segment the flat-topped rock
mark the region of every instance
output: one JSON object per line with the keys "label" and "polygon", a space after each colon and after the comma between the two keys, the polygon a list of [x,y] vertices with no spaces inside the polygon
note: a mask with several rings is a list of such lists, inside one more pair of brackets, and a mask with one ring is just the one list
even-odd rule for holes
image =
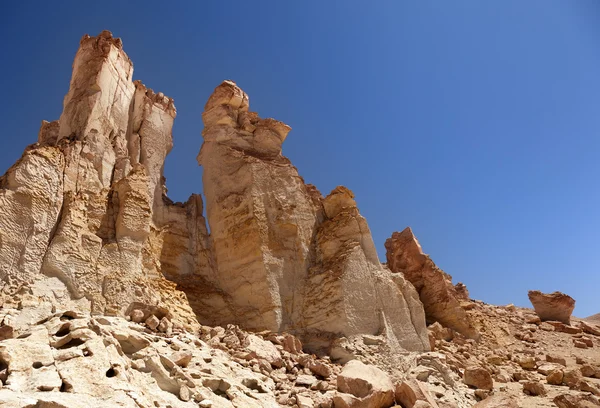
{"label": "flat-topped rock", "polygon": [[548,294],[535,290],[528,291],[528,296],[534,308],[536,313],[542,321],[557,321],[565,324],[570,325],[570,321],[571,315],[575,307],[575,300],[566,294],[559,292],[555,292]]}

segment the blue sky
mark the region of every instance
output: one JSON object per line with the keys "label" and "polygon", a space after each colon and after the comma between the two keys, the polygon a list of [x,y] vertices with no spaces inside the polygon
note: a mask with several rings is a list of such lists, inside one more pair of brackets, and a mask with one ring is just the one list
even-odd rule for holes
{"label": "blue sky", "polygon": [[40,121],[59,118],[80,36],[108,29],[123,39],[125,49],[135,64],[134,78],[174,98],[179,113],[174,128],[174,148],[166,163],[167,186],[172,199],[183,201],[193,192],[202,192],[201,171],[194,160],[201,144],[201,111],[208,96],[223,79],[233,79],[250,95],[251,109],[288,123],[293,129],[283,147],[306,181],[314,184],[325,194],[341,183],[354,191],[362,214],[367,218],[383,261],[383,243],[392,232],[410,225],[424,248],[441,268],[466,284],[474,298],[490,303],[529,306],[527,290],[564,291],[577,299],[576,316],[586,316],[599,312],[600,264],[600,3],[594,0],[410,1],[342,1],[191,2],[126,1],[80,2],[1,2],[0,7],[0,34],[4,37],[0,81],[4,94],[0,118],[3,128],[0,173],[5,171],[37,137]]}

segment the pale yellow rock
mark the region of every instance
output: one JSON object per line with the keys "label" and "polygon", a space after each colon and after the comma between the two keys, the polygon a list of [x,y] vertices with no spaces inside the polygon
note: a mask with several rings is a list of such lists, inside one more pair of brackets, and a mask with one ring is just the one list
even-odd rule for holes
{"label": "pale yellow rock", "polygon": [[373,366],[367,365],[357,360],[352,360],[345,365],[342,371],[337,378],[337,387],[340,392],[352,395],[360,400],[359,406],[367,408],[385,408],[394,405],[395,398],[393,385],[389,377],[381,370]]}
{"label": "pale yellow rock", "polygon": [[[48,294],[47,302],[65,307],[73,300],[79,300],[80,306],[95,313],[126,314],[134,302],[145,304],[169,304],[169,308],[178,311],[175,318],[185,325],[198,326],[188,300],[163,275],[161,261],[172,262],[179,266],[199,253],[208,253],[206,228],[199,197],[192,201],[198,210],[190,216],[181,213],[178,206],[163,198],[165,191],[162,171],[165,158],[172,146],[171,130],[176,113],[172,100],[161,93],[156,94],[137,81],[132,81],[133,65],[123,50],[121,41],[105,31],[96,37],[84,36],[75,58],[69,92],[65,96],[63,112],[59,121],[42,123],[37,144],[27,149],[23,156],[0,180],[0,279],[14,291],[21,285],[40,281],[38,294]],[[190,268],[181,268],[181,274],[198,276],[198,270],[209,276],[210,254],[191,263]],[[70,294],[69,299],[57,297],[60,290],[43,288],[56,285],[57,278]],[[179,231],[185,232],[185,255],[177,246],[180,241],[172,237]]]}

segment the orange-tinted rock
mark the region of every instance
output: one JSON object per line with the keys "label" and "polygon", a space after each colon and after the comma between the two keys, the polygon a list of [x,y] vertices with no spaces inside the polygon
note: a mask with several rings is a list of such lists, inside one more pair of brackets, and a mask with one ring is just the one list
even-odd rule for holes
{"label": "orange-tinted rock", "polygon": [[531,290],[528,294],[530,300],[536,312],[542,321],[558,321],[568,325],[570,324],[570,318],[575,306],[575,300],[566,294],[559,292],[554,292],[549,294],[545,294],[539,291]]}
{"label": "orange-tinted rock", "polygon": [[461,300],[468,296],[467,288],[455,287],[452,283],[451,276],[439,269],[428,255],[424,254],[420,245],[409,226],[400,233],[394,232],[391,237],[385,241],[387,264],[392,272],[400,273],[414,285],[423,304],[428,323],[438,322],[444,326],[453,329],[467,337],[477,339],[479,335],[470,322],[467,314],[461,306]]}

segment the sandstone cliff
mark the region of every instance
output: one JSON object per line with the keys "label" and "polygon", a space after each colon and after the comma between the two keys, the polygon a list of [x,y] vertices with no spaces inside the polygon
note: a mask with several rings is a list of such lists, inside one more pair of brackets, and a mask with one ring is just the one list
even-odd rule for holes
{"label": "sandstone cliff", "polygon": [[173,144],[171,131],[176,112],[173,100],[132,79],[133,67],[119,40],[106,31],[95,37],[84,36],[74,60],[72,78],[59,121],[42,123],[37,143],[28,147],[20,160],[0,179],[0,277],[6,304],[41,300],[41,311],[67,306],[97,314],[129,316],[133,310],[142,310],[145,318],[154,315],[194,329],[200,322],[211,325],[234,323],[253,330],[289,331],[302,337],[310,348],[325,351],[336,339],[361,335],[384,335],[390,343],[412,351],[429,348],[422,305],[412,285],[380,264],[366,221],[360,214],[351,192],[340,186],[324,199],[314,186],[307,185],[280,149],[291,127],[273,119],[262,119],[249,109],[249,97],[231,81],[224,81],[209,98],[202,115],[204,140],[198,159],[204,170],[204,192],[207,202],[205,220],[201,195],[194,195],[185,203],[174,203],[166,197],[163,163]]}

